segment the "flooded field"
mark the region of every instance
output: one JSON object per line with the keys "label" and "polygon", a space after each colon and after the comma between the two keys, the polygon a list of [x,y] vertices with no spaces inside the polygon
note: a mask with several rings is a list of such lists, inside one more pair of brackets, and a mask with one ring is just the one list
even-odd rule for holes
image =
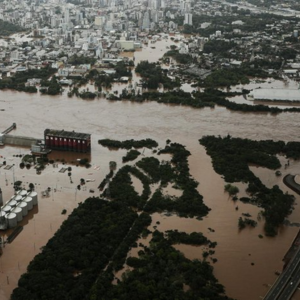
{"label": "flooded field", "polygon": [[[0,258],[0,300],[8,299],[21,274],[25,272],[27,265],[53,235],[74,208],[88,197],[100,195],[97,187],[109,171],[109,161],[116,161],[118,169],[123,165],[122,158],[125,154],[125,150],[111,151],[100,146],[97,141],[103,138],[108,138],[121,140],[151,138],[156,140],[163,148],[167,139],[184,144],[191,153],[189,160],[191,175],[200,183],[198,189],[204,198],[204,202],[211,210],[207,217],[200,221],[195,219],[185,219],[154,213],[152,225],[161,230],[176,229],[188,232],[201,231],[211,240],[218,243],[213,256],[219,260],[213,265],[217,279],[225,286],[228,296],[241,300],[252,300],[264,295],[276,278],[275,272],[282,270],[282,259],[298,230],[296,227],[282,227],[276,238],[258,238],[263,232],[263,221],[259,222],[257,228],[238,231],[237,221],[242,212],[249,212],[255,220],[260,210],[258,207],[240,203],[234,203],[224,192],[224,179],[213,171],[210,158],[198,141],[203,135],[227,135],[258,140],[267,139],[290,141],[299,141],[299,115],[295,113],[284,113],[276,115],[232,112],[222,107],[200,109],[149,102],[145,103],[115,102],[100,98],[86,101],[75,97],[69,98],[65,95],[53,97],[28,94],[10,91],[0,91],[0,132],[15,122],[18,126],[11,134],[42,138],[46,128],[73,130],[92,134],[92,149],[89,157],[83,154],[52,152],[50,158],[57,161],[58,167],[49,166],[38,176],[35,170],[19,169],[21,159],[15,155],[28,154],[30,149],[6,146],[0,149],[0,164],[4,161],[15,166],[9,170],[0,169],[0,184],[5,202],[13,195],[13,179],[22,181],[22,185],[27,188],[30,183],[34,183],[38,194],[38,207],[23,220],[24,229],[11,244],[6,245]],[[282,182],[282,178],[286,173],[299,174],[300,164],[293,161],[287,169],[282,168],[282,177],[276,177],[273,172],[262,168],[251,167],[252,171],[268,186],[278,184],[282,190],[293,194]],[[146,46],[143,50],[134,53],[137,62],[141,60],[157,61],[164,53],[169,42],[163,41],[154,44],[155,49]],[[183,251],[188,258],[202,258],[202,248],[180,245],[176,248]],[[295,208],[289,219],[293,222],[300,222],[300,199],[297,195]],[[91,162],[91,168],[77,166],[77,159],[88,157]],[[81,178],[90,179],[80,191],[75,190]],[[70,179],[68,172],[60,173],[61,167],[72,167]],[[133,179],[137,191],[141,193],[141,183],[137,180]],[[48,197],[42,197],[42,192],[50,186],[51,191]],[[164,192],[173,195],[176,191],[169,187]],[[144,156],[152,155],[152,151],[145,149]],[[68,210],[66,215],[61,214],[63,209]],[[127,85],[120,85],[120,90]],[[4,232],[5,237],[10,233]],[[239,210],[234,209],[239,205]]]}

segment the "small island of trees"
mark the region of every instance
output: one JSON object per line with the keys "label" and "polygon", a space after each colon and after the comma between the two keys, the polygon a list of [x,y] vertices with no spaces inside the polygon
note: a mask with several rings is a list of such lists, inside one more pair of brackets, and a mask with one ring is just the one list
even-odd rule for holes
{"label": "small island of trees", "polygon": [[[255,141],[247,139],[237,138],[233,138],[229,136],[222,138],[223,137],[205,136],[199,141],[206,149],[207,153],[212,157],[213,167],[217,173],[223,175],[226,182],[244,182],[248,183],[247,193],[250,197],[244,197],[239,200],[251,203],[263,208],[262,216],[265,218],[265,231],[267,236],[273,236],[277,234],[278,227],[284,222],[285,217],[291,213],[295,196],[282,192],[276,184],[271,188],[266,187],[259,178],[254,175],[249,168],[249,164],[253,164],[275,170],[282,166],[275,154],[284,154],[287,158],[300,159],[300,142],[291,142],[285,143],[281,141],[276,142],[271,140],[259,141]],[[227,185],[228,193],[232,190],[231,185]],[[245,223],[245,219],[241,224],[242,228]]]}

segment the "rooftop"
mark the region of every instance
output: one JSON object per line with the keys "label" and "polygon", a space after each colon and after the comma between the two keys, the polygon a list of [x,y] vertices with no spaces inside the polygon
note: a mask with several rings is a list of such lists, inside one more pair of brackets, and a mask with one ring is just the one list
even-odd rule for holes
{"label": "rooftop", "polygon": [[64,138],[68,138],[85,139],[90,139],[91,135],[91,134],[75,132],[76,131],[55,130],[57,129],[46,129],[44,133],[49,136],[55,136]]}

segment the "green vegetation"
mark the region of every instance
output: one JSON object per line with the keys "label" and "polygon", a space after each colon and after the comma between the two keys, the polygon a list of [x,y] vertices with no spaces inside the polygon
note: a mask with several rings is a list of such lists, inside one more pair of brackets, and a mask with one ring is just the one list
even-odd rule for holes
{"label": "green vegetation", "polygon": [[25,31],[25,29],[17,25],[6,21],[0,20],[0,36],[8,36],[14,33]]}
{"label": "green vegetation", "polygon": [[184,64],[189,64],[193,62],[194,60],[192,56],[187,54],[180,54],[179,51],[174,49],[175,50],[170,50],[164,54],[164,57],[171,57],[176,60],[177,63]]}
{"label": "green vegetation", "polygon": [[112,261],[110,265],[115,271],[121,270],[126,260],[126,258],[127,254],[130,249],[131,246],[134,245],[135,241],[139,238],[142,231],[150,225],[152,220],[150,215],[144,212],[139,215],[139,216],[134,223],[131,229],[114,254],[112,258]]}
{"label": "green vegetation", "polygon": [[47,82],[46,80],[58,70],[54,69],[53,69],[49,67],[46,67],[42,69],[29,69],[26,71],[21,72],[17,72],[11,77],[3,77],[0,81],[0,89],[12,89],[14,90],[28,92],[33,93],[37,92],[37,91],[36,87],[26,86],[25,85],[28,79],[37,78],[42,79],[42,82]]}
{"label": "green vegetation", "polygon": [[[148,178],[144,174],[134,167],[127,165],[122,167],[112,179],[110,183],[110,197],[115,200],[119,200],[131,207],[135,207],[139,209],[143,208],[150,194],[150,188],[149,186],[150,182]],[[143,192],[141,196],[137,193],[132,185],[130,174],[135,176],[140,179],[143,184]],[[102,195],[107,196],[107,190],[106,189]]]}
{"label": "green vegetation", "polygon": [[155,91],[151,91],[145,92],[141,95],[139,94],[129,93],[124,89],[119,97],[114,96],[114,100],[127,100],[139,102],[150,101],[155,101],[159,103],[172,104],[182,105],[191,107],[196,108],[213,107],[216,105],[218,105],[234,111],[251,112],[262,112],[275,114],[283,112],[300,112],[300,108],[295,107],[282,109],[277,107],[271,107],[264,105],[254,105],[242,104],[236,103],[226,99],[226,97],[231,97],[245,93],[249,92],[244,89],[243,93],[235,92],[225,92],[218,90],[214,88],[207,88],[202,92],[195,92],[191,93],[185,92],[181,90],[175,90],[162,93]]}
{"label": "green vegetation", "polygon": [[206,136],[201,139],[200,143],[205,146],[208,154],[212,157],[213,167],[217,173],[223,175],[227,182],[244,182],[248,183],[247,191],[251,198],[244,197],[239,200],[251,203],[259,206],[263,208],[262,216],[265,218],[265,228],[266,235],[273,236],[277,234],[277,229],[284,221],[285,217],[291,213],[291,208],[294,201],[294,197],[281,191],[277,185],[273,186],[272,188],[268,188],[253,174],[249,168],[249,164],[253,164],[275,170],[281,166],[279,160],[275,155],[281,153],[285,154],[288,158],[292,157],[296,159],[300,157],[300,142],[291,142],[286,144],[282,141],[275,142],[270,140],[262,141],[253,141],[248,139],[234,138],[228,136],[224,138],[211,136]]}
{"label": "green vegetation", "polygon": [[131,209],[119,202],[114,202],[110,203],[96,198],[89,198],[75,210],[72,213],[42,250],[29,265],[26,273],[22,275],[19,281],[19,286],[12,292],[11,300],[26,299],[36,300],[45,299],[65,299],[80,300],[85,299],[90,289],[99,274],[105,267],[113,255],[115,250],[125,237],[137,216]]}
{"label": "green vegetation", "polygon": [[118,62],[115,66],[110,64],[110,68],[116,72],[112,74],[106,74],[106,73],[102,71],[98,71],[97,69],[91,69],[87,75],[86,74],[85,80],[89,81],[90,80],[93,82],[98,89],[98,91],[102,91],[102,88],[108,89],[111,88],[112,84],[117,81],[119,81],[121,77],[127,77],[131,78],[132,76],[131,68],[130,64],[122,61],[123,62]]}
{"label": "green vegetation", "polygon": [[245,228],[247,226],[252,227],[256,227],[257,223],[257,222],[253,220],[248,218],[244,218],[244,219],[241,217],[240,217],[238,222],[238,226],[240,230]]}
{"label": "green vegetation", "polygon": [[203,50],[204,53],[211,53],[214,55],[219,55],[223,56],[227,54],[229,50],[230,50],[236,47],[236,43],[232,42],[228,42],[223,40],[211,40],[206,43],[205,44]]}
{"label": "green vegetation", "polygon": [[162,186],[166,185],[169,181],[172,181],[175,177],[174,171],[170,163],[166,162],[162,164],[161,165],[159,160],[153,157],[145,157],[136,163],[136,165],[144,171],[150,178],[152,183],[158,183],[160,180]]}
{"label": "green vegetation", "polygon": [[[205,15],[203,14],[199,15],[193,14],[193,26],[183,28],[190,33],[197,33],[202,36],[207,37],[219,30],[226,36],[233,36],[233,29],[241,29],[243,36],[247,36],[247,34],[254,32],[263,32],[272,33],[273,31],[272,27],[266,26],[282,20],[289,20],[288,24],[286,24],[285,29],[287,32],[291,32],[294,22],[297,22],[297,18],[265,13],[257,14],[252,14],[249,18],[250,11],[241,9],[242,10],[236,10],[230,15],[224,15],[220,16],[212,15]],[[213,44],[209,44],[209,50],[213,51],[219,55],[223,56],[224,54],[228,54],[229,47],[227,44],[227,48],[221,48],[226,46],[223,41],[215,40]],[[255,5],[261,6],[268,2],[270,4],[271,1],[250,0],[247,2],[255,2]],[[205,22],[212,23],[208,28],[201,28],[201,24]],[[232,25],[232,22],[237,21],[237,20],[242,21],[242,25]],[[216,49],[212,49],[214,45]],[[180,25],[181,20],[178,21]]]}
{"label": "green vegetation", "polygon": [[126,157],[125,155],[122,159],[123,163],[130,161],[132,161],[136,159],[141,153],[137,150],[133,150],[135,149],[128,151],[126,155]]}
{"label": "green vegetation", "polygon": [[[169,91],[162,93],[154,91],[149,92],[145,92],[141,95],[130,94],[125,91],[123,91],[119,98],[132,101],[142,102],[147,101],[155,101],[159,103],[172,104],[182,105],[197,108],[214,107],[214,103],[212,101],[211,97],[202,97],[202,100],[198,97],[194,97],[192,93],[185,92],[180,89],[179,90]],[[201,94],[197,94],[197,96]]]}
{"label": "green vegetation", "polygon": [[247,84],[250,82],[247,76],[243,73],[242,69],[235,68],[233,69],[220,69],[216,70],[205,78],[202,83],[200,81],[199,85],[205,87],[229,87],[233,85],[243,84]]}
{"label": "green vegetation", "polygon": [[194,97],[197,98],[202,99],[208,101],[205,99],[210,99],[211,102],[217,105],[219,105],[225,107],[230,110],[236,111],[249,112],[268,112],[274,114],[280,113],[283,112],[300,112],[300,109],[296,107],[281,109],[277,107],[271,107],[263,105],[255,105],[241,104],[230,101],[225,98],[227,96],[233,96],[237,93],[227,93],[214,89],[208,88],[203,92],[198,92],[194,93]]}
{"label": "green vegetation", "polygon": [[128,150],[132,148],[141,148],[145,147],[150,149],[158,146],[157,142],[153,140],[148,138],[148,139],[139,140],[135,140],[131,139],[132,140],[119,141],[108,139],[106,139],[98,140],[98,143],[105,147],[112,148],[117,148],[126,149]]}
{"label": "green vegetation", "polygon": [[96,59],[92,57],[80,56],[79,56],[76,54],[75,54],[69,58],[68,61],[69,64],[74,65],[89,64],[94,65],[94,64],[96,61]]}
{"label": "green vegetation", "polygon": [[[153,178],[152,180],[157,181],[160,175],[161,187],[166,184],[164,178],[168,177],[170,183],[174,183],[174,186],[182,191],[182,195],[179,197],[172,197],[163,194],[161,188],[158,188],[153,194],[151,198],[147,203],[144,210],[150,213],[158,211],[159,212],[167,210],[168,211],[177,213],[181,216],[186,217],[192,217],[196,216],[201,217],[207,214],[209,210],[203,202],[203,198],[196,189],[199,184],[190,177],[188,163],[187,159],[190,154],[190,152],[186,150],[184,146],[176,143],[171,143],[163,149],[159,151],[159,154],[167,153],[172,155],[171,163],[173,164],[174,169],[167,165],[161,168],[162,172],[157,171],[159,167],[154,160],[149,160],[150,166],[146,167],[147,160],[143,160],[141,167]],[[151,165],[154,170],[149,170]]]}
{"label": "green vegetation", "polygon": [[[149,247],[143,247],[143,250],[139,251],[139,258],[129,258],[126,263],[135,268],[131,271],[127,271],[122,277],[122,281],[118,281],[117,285],[112,285],[113,274],[108,270],[98,278],[93,289],[90,294],[89,300],[103,300],[116,299],[125,300],[134,298],[139,300],[150,299],[181,299],[183,300],[200,299],[221,300],[230,299],[224,295],[224,289],[217,281],[214,276],[212,267],[205,261],[194,260],[192,261],[184,257],[179,251],[174,249],[169,242],[164,237],[162,233],[155,231]],[[184,289],[185,285],[189,289]]]}
{"label": "green vegetation", "polygon": [[[168,140],[166,146],[158,154],[169,153],[172,160],[161,162],[153,157],[144,157],[133,166],[125,165],[114,175],[112,168],[104,180],[103,190],[106,182],[110,180],[109,189],[104,189],[103,196],[109,197],[110,201],[105,201],[100,198],[90,198],[78,206],[48,243],[29,265],[27,273],[20,278],[18,287],[13,292],[11,300],[26,299],[61,299],[66,300],[88,299],[92,300],[127,299],[134,297],[138,299],[160,299],[166,295],[165,299],[197,299],[224,300],[229,298],[224,295],[224,290],[213,275],[212,268],[205,258],[215,252],[211,249],[203,256],[205,261],[189,260],[171,246],[175,243],[185,243],[193,245],[206,245],[210,248],[214,248],[216,243],[211,242],[199,232],[187,233],[175,231],[168,231],[165,236],[156,230],[153,234],[148,228],[152,221],[150,213],[163,209],[175,212],[182,216],[201,217],[207,214],[208,210],[196,188],[198,184],[190,175],[187,157],[191,154],[184,146]],[[103,144],[117,144],[119,148],[129,148],[142,146],[157,147],[157,143],[153,140],[129,141],[122,142],[107,140]],[[169,183],[183,192],[181,197],[168,198],[162,194],[162,188]],[[123,274],[122,281],[112,282],[117,271],[123,268],[125,263],[134,269]],[[143,190],[140,196],[135,190],[131,181],[131,176],[138,178],[143,183]],[[141,243],[137,244],[138,239],[152,233],[152,239],[148,248]],[[129,249],[140,246],[139,257],[128,257]],[[151,194],[150,183],[160,184],[150,199]],[[80,184],[85,184],[84,179],[80,179]],[[159,193],[160,199],[153,200]],[[216,262],[216,258],[211,258],[212,262]],[[68,171],[72,170],[69,166]]]}
{"label": "green vegetation", "polygon": [[61,93],[61,85],[56,77],[57,76],[51,76],[53,77],[49,80],[44,80],[41,82],[41,86],[47,88],[41,89],[41,93],[44,94],[53,95],[57,95]]}
{"label": "green vegetation", "polygon": [[230,184],[226,184],[224,188],[225,191],[228,192],[229,195],[232,196],[236,195],[239,191],[238,187],[234,186]]}
{"label": "green vegetation", "polygon": [[85,91],[78,93],[78,96],[83,99],[95,99],[97,95],[96,93],[88,91]]}
{"label": "green vegetation", "polygon": [[147,61],[141,61],[136,67],[135,72],[140,74],[143,79],[143,83],[142,84],[143,88],[153,89],[156,90],[159,86],[161,83],[164,87],[164,89],[172,89],[176,87],[180,87],[180,81],[177,77],[174,81],[165,74],[169,71],[167,70],[163,70],[160,66],[155,63],[150,63]]}
{"label": "green vegetation", "polygon": [[105,177],[99,185],[98,188],[100,191],[104,191],[103,190],[105,186],[109,181],[110,177],[111,179],[114,173],[112,169]]}
{"label": "green vegetation", "polygon": [[188,234],[184,232],[178,232],[178,230],[170,230],[166,231],[166,236],[168,240],[172,244],[180,244],[199,245],[204,245],[209,244],[209,240],[201,233],[195,232],[190,233],[192,234]]}
{"label": "green vegetation", "polygon": [[[168,153],[173,156],[170,162],[165,162],[160,163],[158,159],[151,157],[142,159],[135,164],[145,172],[147,176],[136,168],[128,165],[122,167],[112,179],[110,183],[110,199],[119,200],[130,206],[149,213],[165,211],[177,213],[181,216],[190,217],[198,216],[199,217],[206,215],[209,210],[203,203],[203,199],[196,189],[198,184],[190,177],[188,163],[187,159],[190,154],[182,145],[175,143],[170,143],[164,149],[160,150],[158,154]],[[162,190],[160,190],[169,183],[172,183],[176,188],[182,190],[182,195],[179,197],[172,197],[163,195]],[[135,190],[132,185],[130,174],[136,176],[143,184],[143,191],[141,197]],[[155,191],[150,200],[150,183],[160,183],[160,187]],[[105,190],[102,195],[107,197],[107,190]],[[103,180],[102,188],[106,184]]]}
{"label": "green vegetation", "polygon": [[89,90],[84,90],[81,92],[79,92],[79,88],[77,86],[73,86],[72,90],[68,92],[68,97],[73,97],[74,93],[76,96],[77,97],[79,97],[83,99],[95,99],[97,95],[96,93],[88,91]]}

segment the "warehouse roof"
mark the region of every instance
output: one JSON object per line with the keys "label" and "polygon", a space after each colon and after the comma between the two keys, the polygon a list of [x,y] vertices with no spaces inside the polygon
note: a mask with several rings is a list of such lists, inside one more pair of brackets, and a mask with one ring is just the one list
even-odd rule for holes
{"label": "warehouse roof", "polygon": [[90,139],[91,135],[91,134],[75,132],[76,131],[70,131],[51,129],[46,129],[44,133],[49,136],[53,136],[65,138],[85,139]]}

